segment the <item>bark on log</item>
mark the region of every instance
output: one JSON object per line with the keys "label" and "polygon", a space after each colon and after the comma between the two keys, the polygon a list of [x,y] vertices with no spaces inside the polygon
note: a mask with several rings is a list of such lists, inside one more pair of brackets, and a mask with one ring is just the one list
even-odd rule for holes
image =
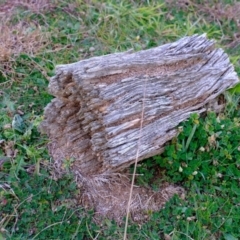
{"label": "bark on log", "polygon": [[[189,37],[185,37],[176,42],[134,53],[127,52],[111,54],[105,56],[95,57],[72,64],[60,65],[56,67],[56,74],[49,82],[49,92],[56,97],[45,109],[44,118],[41,128],[49,136],[51,143],[49,148],[59,170],[64,168],[68,162],[72,171],[78,170],[82,175],[90,175],[100,173],[113,172],[125,168],[135,161],[136,151],[139,146],[139,161],[162,152],[165,143],[174,137],[177,133],[176,126],[181,122],[187,119],[194,112],[200,113],[206,111],[206,105],[224,91],[238,82],[237,75],[227,56],[222,49],[215,49],[214,41],[206,39],[205,35],[196,35]],[[141,131],[140,124],[143,117],[143,124]],[[141,132],[141,139],[138,147],[138,141]]]}

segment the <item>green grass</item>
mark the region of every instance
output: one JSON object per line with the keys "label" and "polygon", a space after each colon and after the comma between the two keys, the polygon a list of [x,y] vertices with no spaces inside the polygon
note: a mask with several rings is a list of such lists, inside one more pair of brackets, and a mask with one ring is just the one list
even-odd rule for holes
{"label": "green grass", "polygon": [[[13,52],[4,60],[0,60],[0,209],[0,239],[123,239],[124,228],[107,219],[100,224],[93,223],[93,212],[88,212],[76,202],[75,197],[82,193],[76,188],[73,176],[66,176],[56,181],[52,172],[52,163],[46,148],[48,140],[38,132],[37,127],[42,119],[43,109],[52,98],[47,92],[48,78],[54,75],[54,65],[69,63],[94,56],[132,49],[137,50],[145,49],[173,41],[187,35],[206,32],[208,37],[216,39],[219,46],[225,49],[233,63],[238,74],[240,75],[240,45],[234,45],[234,34],[240,30],[233,18],[222,17],[222,21],[210,18],[208,12],[201,12],[195,4],[182,9],[175,5],[170,6],[164,1],[120,1],[116,0],[100,1],[94,0],[88,1],[73,0],[69,1],[59,1],[54,7],[41,12],[21,7],[6,21],[9,27],[24,22],[26,27],[21,36],[35,33],[43,36],[42,40],[37,42],[24,40],[24,50]],[[156,156],[143,162],[137,171],[144,176],[137,176],[136,182],[158,189],[160,183],[166,181],[184,186],[187,191],[184,201],[175,195],[160,212],[149,213],[150,217],[148,222],[141,224],[130,223],[128,227],[128,239],[222,239],[229,240],[240,239],[240,126],[239,95],[226,93],[229,103],[224,113],[218,116],[210,112],[205,118],[194,115],[181,126],[178,138],[172,141],[161,156]],[[11,125],[15,115],[20,113],[24,124],[24,130],[20,131]],[[13,30],[11,38],[20,34],[17,30]],[[227,3],[233,4],[233,1],[222,1],[223,5]],[[30,44],[36,44],[33,52]]]}

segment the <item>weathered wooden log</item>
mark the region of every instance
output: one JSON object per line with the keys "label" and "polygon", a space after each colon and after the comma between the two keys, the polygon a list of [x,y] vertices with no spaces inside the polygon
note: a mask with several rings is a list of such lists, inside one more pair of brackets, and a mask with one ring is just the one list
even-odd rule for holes
{"label": "weathered wooden log", "polygon": [[[206,111],[206,104],[214,99],[228,88],[234,86],[238,81],[237,75],[227,56],[222,49],[215,49],[214,41],[206,39],[205,35],[195,35],[190,37],[185,37],[176,42],[134,53],[127,52],[111,54],[105,56],[95,57],[72,64],[60,65],[56,67],[56,74],[49,82],[49,92],[56,97],[45,109],[44,118],[41,128],[50,138],[50,151],[56,164],[59,169],[70,167],[73,171],[77,170],[84,175],[90,175],[100,173],[113,172],[125,168],[135,161],[137,148],[139,148],[139,161],[162,152],[165,143],[174,137],[177,133],[176,126],[189,117],[191,113],[201,113]],[[142,129],[140,130],[141,121],[143,121]],[[137,140],[141,137],[140,145]]]}

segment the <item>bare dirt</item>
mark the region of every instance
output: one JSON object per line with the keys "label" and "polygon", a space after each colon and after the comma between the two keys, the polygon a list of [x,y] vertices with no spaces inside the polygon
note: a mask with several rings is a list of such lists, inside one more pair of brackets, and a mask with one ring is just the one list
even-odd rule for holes
{"label": "bare dirt", "polygon": [[[117,223],[121,224],[125,215],[126,217],[131,185],[129,177],[133,177],[125,173],[126,174],[121,174],[101,175],[95,176],[90,179],[84,179],[80,176],[79,182],[81,182],[83,191],[79,199],[80,204],[89,209],[94,209],[96,222],[101,222],[102,219],[106,217],[110,219],[114,219]],[[148,220],[153,211],[157,211],[164,207],[165,203],[176,194],[183,199],[185,198],[185,190],[181,187],[169,184],[170,183],[165,183],[156,191],[154,191],[150,188],[139,186],[134,186],[132,197],[130,204],[130,214],[131,220],[140,223]]]}

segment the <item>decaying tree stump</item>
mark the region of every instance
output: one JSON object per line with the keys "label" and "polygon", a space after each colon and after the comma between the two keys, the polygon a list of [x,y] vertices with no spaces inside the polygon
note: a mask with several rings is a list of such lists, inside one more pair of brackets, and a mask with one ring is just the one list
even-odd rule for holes
{"label": "decaying tree stump", "polygon": [[[56,67],[56,75],[50,80],[49,92],[56,97],[45,109],[44,118],[41,128],[50,138],[50,151],[59,170],[68,167],[73,171],[77,170],[83,175],[90,175],[115,172],[128,166],[135,161],[137,147],[139,151],[139,161],[162,152],[164,144],[177,134],[176,126],[189,117],[191,113],[201,113],[206,111],[206,104],[214,99],[225,90],[238,82],[238,78],[227,56],[222,49],[215,49],[214,41],[206,39],[205,35],[196,35],[189,37],[185,37],[176,42],[134,53],[127,52],[111,54],[105,56],[95,57],[72,64],[60,65]],[[141,121],[143,121],[140,144],[138,145]]]}

